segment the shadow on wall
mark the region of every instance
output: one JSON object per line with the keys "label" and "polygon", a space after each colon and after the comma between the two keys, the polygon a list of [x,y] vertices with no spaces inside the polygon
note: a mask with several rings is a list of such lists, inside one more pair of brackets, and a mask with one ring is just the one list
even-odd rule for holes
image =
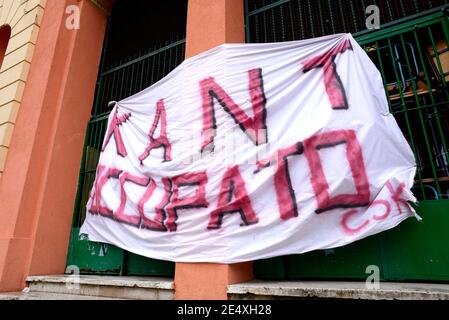
{"label": "shadow on wall", "polygon": [[6,25],[0,27],[0,71],[6,51],[10,37],[11,33],[11,29],[10,26]]}

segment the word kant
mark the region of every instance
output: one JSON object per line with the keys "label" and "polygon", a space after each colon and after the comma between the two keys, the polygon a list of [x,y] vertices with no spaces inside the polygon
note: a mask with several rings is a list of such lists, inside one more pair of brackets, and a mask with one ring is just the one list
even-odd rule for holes
{"label": "word kant", "polygon": [[[338,130],[316,135],[279,150],[271,158],[257,162],[255,174],[275,164],[274,182],[280,219],[287,220],[298,216],[298,208],[288,169],[288,159],[302,154],[306,157],[310,172],[311,182],[317,203],[316,214],[337,208],[352,208],[370,205],[370,194],[368,178],[365,169],[361,147],[353,130]],[[164,195],[155,209],[155,214],[151,219],[144,214],[145,203],[151,198],[158,184],[150,177],[140,177],[118,169],[105,167],[101,163],[98,167],[94,190],[88,211],[92,214],[107,217],[126,224],[155,231],[177,231],[178,210],[210,207],[206,197],[207,172],[186,173],[173,177],[166,177],[161,179]],[[266,119],[266,99],[263,86],[263,77],[261,69],[248,70],[249,92],[253,113],[252,118],[242,109],[212,77],[200,81],[203,125],[202,129],[203,139],[200,151],[213,150],[215,134],[217,127],[214,111],[216,101],[231,116],[241,129],[256,146],[268,142]],[[241,226],[256,224],[259,220],[253,207],[238,164],[227,169],[222,178],[216,207],[210,212],[207,229],[220,229],[225,215],[239,212],[242,222]],[[335,58],[338,54],[352,49],[348,39],[328,52],[303,62],[303,73],[318,68],[322,69],[325,89],[332,108],[336,110],[345,110],[349,108],[343,85],[336,70]],[[334,147],[342,144],[346,144],[346,154],[355,184],[356,194],[343,194],[331,197],[319,154],[320,149]],[[149,143],[139,158],[141,165],[154,149],[163,148],[163,161],[171,161],[171,144],[167,134],[167,122],[164,99],[157,101],[155,116],[149,132]],[[124,157],[128,156],[119,128],[124,125],[132,115],[129,113],[119,116],[117,108],[105,137],[102,152],[113,139],[119,156]],[[102,189],[110,179],[118,179],[120,186],[120,206],[114,211],[101,203]],[[125,212],[127,198],[125,188],[125,184],[133,184],[143,187],[144,191],[137,204],[138,215]],[[348,233],[355,233],[367,226],[369,220],[355,228],[349,226],[349,220],[357,212],[352,209],[344,214],[342,221],[343,230]],[[193,185],[196,189],[194,196],[184,197],[180,196],[180,188]],[[376,220],[385,219],[391,210],[390,203],[378,202],[372,204],[386,206],[386,213],[380,216],[374,216]],[[402,203],[397,190],[391,190],[393,197],[399,208]],[[155,131],[160,126],[159,136],[155,138]]]}

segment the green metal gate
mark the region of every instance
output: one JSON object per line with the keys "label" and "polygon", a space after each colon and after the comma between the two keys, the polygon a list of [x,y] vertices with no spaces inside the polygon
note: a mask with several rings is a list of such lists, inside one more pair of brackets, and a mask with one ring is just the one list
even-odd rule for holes
{"label": "green metal gate", "polygon": [[[77,194],[75,202],[74,215],[67,264],[69,266],[77,266],[83,274],[135,275],[174,276],[174,263],[150,259],[127,252],[111,245],[91,242],[84,238],[79,236],[79,231],[86,215],[86,204],[94,181],[101,148],[107,125],[108,117],[110,110],[108,106],[108,101],[117,101],[136,93],[158,81],[166,75],[184,60],[185,52],[185,39],[177,38],[128,58],[110,66],[105,70],[101,67],[97,82],[96,95],[91,119],[88,123],[82,159]],[[103,63],[105,55],[103,52]]]}
{"label": "green metal gate", "polygon": [[[393,1],[317,0],[245,0],[246,12],[246,30],[247,42],[270,42],[295,40],[343,32],[351,32],[381,72],[390,108],[414,152],[418,167],[413,190],[419,201],[417,212],[424,218],[422,223],[410,218],[395,229],[365,239],[344,247],[259,261],[255,262],[255,273],[257,278],[282,279],[305,279],[316,278],[365,279],[367,265],[379,265],[382,280],[449,281],[449,177],[449,86],[449,25],[447,0],[434,1],[402,0]],[[365,30],[365,7],[371,4],[379,5],[382,26],[379,30]]]}

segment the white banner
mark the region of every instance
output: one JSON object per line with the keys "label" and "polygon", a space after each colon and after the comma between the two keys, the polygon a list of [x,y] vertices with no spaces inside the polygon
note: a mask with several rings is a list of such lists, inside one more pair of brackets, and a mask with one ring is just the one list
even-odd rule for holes
{"label": "white banner", "polygon": [[186,60],[163,79],[141,92],[117,103],[110,116],[96,177],[87,207],[88,215],[80,231],[92,241],[105,242],[146,257],[181,262],[209,262],[232,263],[298,253],[341,246],[394,227],[407,218],[415,214],[407,201],[416,201],[411,192],[416,166],[412,151],[393,117],[389,112],[381,75],[364,51],[348,33],[295,42],[259,44],[225,44]]}

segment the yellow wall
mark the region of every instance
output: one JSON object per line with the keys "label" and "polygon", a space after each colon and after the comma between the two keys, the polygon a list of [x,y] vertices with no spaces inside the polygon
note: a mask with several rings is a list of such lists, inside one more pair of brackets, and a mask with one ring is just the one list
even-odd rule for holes
{"label": "yellow wall", "polygon": [[3,172],[6,157],[22,96],[30,65],[32,56],[45,6],[46,0],[0,0],[0,27],[4,25],[8,25],[12,28],[11,36],[0,71],[0,178]]}

